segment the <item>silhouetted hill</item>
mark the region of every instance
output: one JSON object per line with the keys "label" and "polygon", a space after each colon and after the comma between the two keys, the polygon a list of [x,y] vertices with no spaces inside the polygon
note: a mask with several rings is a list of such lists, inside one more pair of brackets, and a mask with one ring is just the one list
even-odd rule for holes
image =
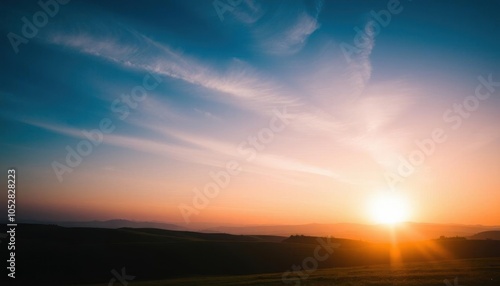
{"label": "silhouetted hill", "polygon": [[469,239],[480,239],[482,240],[487,239],[496,240],[500,240],[500,230],[495,230],[497,231],[487,231],[479,233],[476,234],[469,237]]}
{"label": "silhouetted hill", "polygon": [[[112,277],[111,270],[119,270],[125,267],[128,274],[136,276],[138,280],[154,280],[180,277],[237,275],[282,272],[312,256],[320,244],[315,237],[285,237],[254,235],[235,235],[220,233],[203,233],[144,228],[124,228],[116,229],[94,228],[70,228],[53,225],[40,225],[18,224],[16,235],[16,267],[18,271],[17,280],[24,285],[66,285],[74,283],[108,283]],[[396,245],[402,262],[423,261],[463,258],[500,257],[500,241],[490,240],[437,240],[401,243]],[[318,263],[318,268],[356,266],[389,263],[395,246],[389,243],[375,243],[338,238],[334,238],[326,245],[341,244],[327,259]],[[5,225],[0,227],[1,232],[5,232]]]}
{"label": "silhouetted hill", "polygon": [[132,228],[126,227],[117,229],[78,227],[73,227],[69,228],[56,225],[28,224],[23,224],[23,230],[26,235],[30,237],[37,237],[43,240],[49,240],[52,242],[58,242],[79,241],[84,239],[85,242],[146,242],[169,242],[214,241],[228,242],[232,241],[247,242],[282,242],[286,237],[259,235],[238,235],[219,233],[202,233],[187,231],[179,231],[149,228]]}

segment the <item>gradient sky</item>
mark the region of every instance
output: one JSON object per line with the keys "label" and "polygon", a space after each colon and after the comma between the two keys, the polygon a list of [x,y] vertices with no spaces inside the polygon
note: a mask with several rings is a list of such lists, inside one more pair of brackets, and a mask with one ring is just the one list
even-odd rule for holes
{"label": "gradient sky", "polygon": [[[418,148],[415,142],[430,138],[434,129],[442,130],[446,138],[416,169],[393,188],[410,200],[411,221],[424,222],[500,225],[500,86],[458,123],[453,106],[474,95],[480,76],[500,82],[499,1],[401,1],[397,11],[382,27],[371,12],[387,9],[389,1],[243,1],[233,8],[224,0],[218,11],[210,1],[72,1],[65,5],[26,43],[19,44],[17,54],[9,41],[9,32],[22,36],[23,16],[30,20],[41,9],[35,1],[2,1],[0,12],[1,45],[0,108],[2,185],[9,167],[16,167],[18,218],[50,220],[126,219],[185,223],[179,205],[192,206],[195,188],[201,190],[213,180],[209,173],[225,170],[226,163],[236,161],[242,170],[189,221],[228,224],[284,224],[352,222],[373,223],[366,207],[374,196],[390,190],[386,174],[398,174],[401,156],[407,157]],[[68,146],[73,149],[86,138],[81,131],[98,128],[103,119],[115,127],[72,171],[64,173],[60,182],[53,168],[54,162],[65,164]],[[148,83],[160,82],[125,115],[122,97],[141,87],[146,76]],[[253,157],[248,136],[269,136],[270,121],[281,126]],[[276,110],[288,113],[283,120],[276,116]],[[0,198],[3,209],[6,204],[6,195]]]}

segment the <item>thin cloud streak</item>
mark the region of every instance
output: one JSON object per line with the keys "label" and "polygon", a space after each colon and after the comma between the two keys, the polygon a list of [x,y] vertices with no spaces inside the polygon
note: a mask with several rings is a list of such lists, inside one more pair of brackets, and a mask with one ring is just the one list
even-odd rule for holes
{"label": "thin cloud streak", "polygon": [[[181,132],[177,132],[162,130],[158,128],[151,128],[154,130],[159,131],[163,134],[175,137],[200,148],[189,148],[158,141],[122,135],[110,134],[105,134],[103,142],[105,144],[122,147],[137,151],[161,155],[180,161],[196,163],[214,167],[225,167],[225,163],[230,160],[236,160],[243,161],[241,157],[235,153],[227,150],[236,150],[236,146],[215,140],[185,134]],[[266,154],[261,152],[253,162],[249,163],[250,164],[271,169],[299,172],[331,177],[337,177],[337,175],[331,171],[314,166],[302,163],[275,155]],[[36,122],[25,120],[24,123],[39,127],[54,132],[72,137],[88,140],[79,129],[53,124]],[[220,154],[227,155],[223,161]]]}
{"label": "thin cloud streak", "polygon": [[[242,155],[237,152],[237,145],[210,138],[200,136],[186,133],[181,131],[163,127],[153,126],[150,124],[142,124],[141,127],[149,129],[169,137],[171,136],[184,141],[189,144],[194,145],[207,150],[213,153],[229,156],[236,160],[243,160]],[[294,171],[319,175],[335,178],[340,177],[330,170],[307,164],[281,156],[260,151],[252,162],[246,162],[250,164],[255,164],[261,167],[282,170]]]}

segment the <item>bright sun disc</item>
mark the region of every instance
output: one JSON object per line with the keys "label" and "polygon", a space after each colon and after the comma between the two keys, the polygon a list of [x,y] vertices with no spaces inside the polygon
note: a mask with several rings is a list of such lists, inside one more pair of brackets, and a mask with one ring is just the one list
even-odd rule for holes
{"label": "bright sun disc", "polygon": [[392,224],[399,223],[405,221],[408,217],[409,211],[409,206],[407,200],[403,197],[394,192],[388,192],[380,195],[373,199],[371,206],[371,214],[373,219],[378,223],[388,224]]}

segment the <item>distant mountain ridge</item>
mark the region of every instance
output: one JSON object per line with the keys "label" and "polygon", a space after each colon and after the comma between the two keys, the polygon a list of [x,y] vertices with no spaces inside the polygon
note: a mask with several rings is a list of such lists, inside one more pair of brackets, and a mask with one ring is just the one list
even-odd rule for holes
{"label": "distant mountain ridge", "polygon": [[120,228],[152,228],[170,230],[187,230],[186,228],[173,224],[164,223],[158,222],[146,222],[134,221],[122,219],[112,219],[114,220],[97,221],[99,220],[89,221],[76,221],[54,222],[48,222],[34,221],[30,220],[24,221],[25,223],[44,224],[52,224],[65,227],[78,227],[101,228],[117,229]]}

